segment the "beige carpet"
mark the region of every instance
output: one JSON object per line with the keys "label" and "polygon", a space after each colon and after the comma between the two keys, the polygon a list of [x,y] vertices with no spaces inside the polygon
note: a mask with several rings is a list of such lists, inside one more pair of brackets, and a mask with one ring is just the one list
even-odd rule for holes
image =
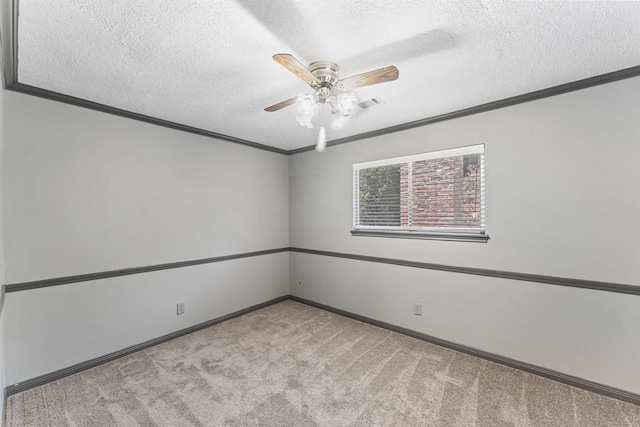
{"label": "beige carpet", "polygon": [[222,426],[226,425],[305,426],[640,426],[640,407],[605,397],[371,326],[292,301],[285,301],[78,374],[10,397],[6,409],[6,426]]}

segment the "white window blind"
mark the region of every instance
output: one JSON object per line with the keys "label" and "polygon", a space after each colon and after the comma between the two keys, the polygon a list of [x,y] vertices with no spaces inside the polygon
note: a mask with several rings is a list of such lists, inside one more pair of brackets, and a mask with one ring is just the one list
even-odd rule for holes
{"label": "white window blind", "polygon": [[355,230],[381,230],[414,233],[463,233],[484,234],[485,228],[484,205],[484,144],[466,147],[357,164],[353,164],[354,178],[354,215],[353,222]]}

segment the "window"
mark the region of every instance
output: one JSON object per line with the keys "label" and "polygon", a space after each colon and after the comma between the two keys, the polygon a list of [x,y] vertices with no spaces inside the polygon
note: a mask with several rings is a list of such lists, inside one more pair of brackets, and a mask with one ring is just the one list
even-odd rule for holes
{"label": "window", "polygon": [[485,235],[484,196],[484,144],[466,147],[357,164],[353,164],[354,180],[354,228],[351,234],[397,237],[412,237],[448,240],[487,241],[489,237]]}

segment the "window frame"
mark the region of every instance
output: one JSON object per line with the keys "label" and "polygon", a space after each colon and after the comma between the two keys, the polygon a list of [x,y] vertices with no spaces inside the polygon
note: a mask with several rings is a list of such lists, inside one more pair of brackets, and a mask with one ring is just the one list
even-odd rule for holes
{"label": "window frame", "polygon": [[[363,236],[420,239],[456,241],[465,241],[486,243],[490,237],[486,234],[485,215],[485,178],[484,143],[474,145],[405,156],[377,160],[353,164],[352,185],[352,226],[351,235],[356,236]],[[471,154],[481,154],[480,164],[481,170],[480,176],[481,214],[482,227],[476,228],[413,227],[391,226],[364,226],[358,225],[359,203],[359,170],[394,165],[401,165],[406,163],[462,156]]]}

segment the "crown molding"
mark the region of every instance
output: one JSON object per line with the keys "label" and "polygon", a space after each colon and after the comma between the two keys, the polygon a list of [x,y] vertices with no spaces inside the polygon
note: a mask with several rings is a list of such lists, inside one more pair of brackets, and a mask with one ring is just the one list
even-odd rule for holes
{"label": "crown molding", "polygon": [[[431,117],[347,137],[326,142],[328,147],[347,143],[405,130],[485,112],[541,99],[587,88],[633,77],[640,76],[640,65],[575,81],[528,93],[471,107],[440,115]],[[289,155],[297,154],[314,150],[315,146],[312,145],[288,151]]]}
{"label": "crown molding", "polygon": [[[95,110],[186,132],[285,155],[293,155],[314,150],[314,144],[291,150],[285,150],[251,141],[129,111],[44,89],[19,83],[18,78],[18,0],[2,1],[2,15],[3,69],[5,89]],[[628,68],[579,80],[471,107],[444,114],[337,139],[327,142],[328,147],[334,146],[445,121],[490,111],[607,83],[633,77],[640,76],[640,65]]]}
{"label": "crown molding", "polygon": [[145,115],[121,109],[75,97],[15,82],[11,85],[7,84],[5,89],[17,92],[81,107],[136,120],[186,132],[225,141],[279,154],[287,155],[288,151],[274,147],[198,128]]}

